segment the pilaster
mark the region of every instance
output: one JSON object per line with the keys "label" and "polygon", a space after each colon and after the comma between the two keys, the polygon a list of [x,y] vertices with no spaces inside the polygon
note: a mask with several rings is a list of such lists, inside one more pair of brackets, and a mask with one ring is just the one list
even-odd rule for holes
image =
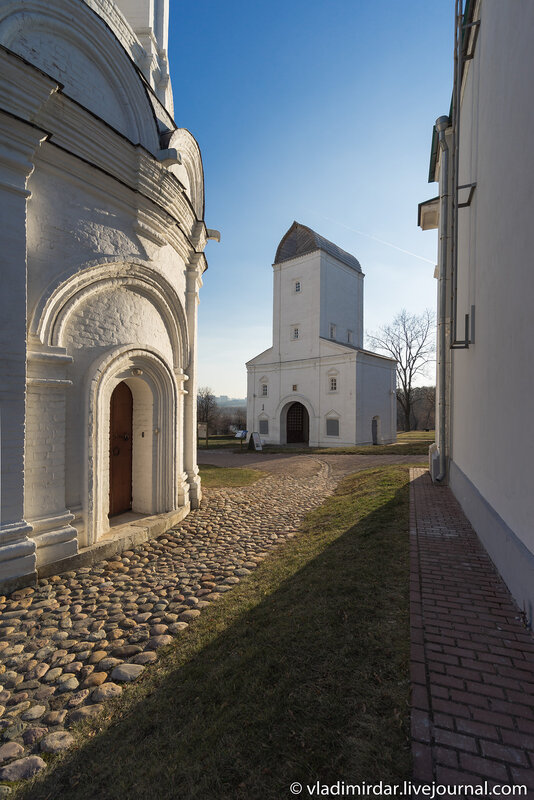
{"label": "pilaster", "polygon": [[205,263],[203,255],[199,253],[194,253],[188,265],[186,272],[186,314],[188,326],[190,346],[190,357],[188,371],[187,394],[184,395],[184,468],[190,488],[189,495],[192,508],[197,508],[200,504],[202,495],[200,478],[198,474],[197,455],[197,399],[196,351],[198,316],[199,290],[202,285],[202,273]]}
{"label": "pilaster", "polygon": [[46,138],[46,132],[9,114],[0,113],[0,203],[5,214],[0,231],[0,260],[4,290],[0,295],[0,454],[1,467],[0,488],[0,582],[12,583],[16,578],[29,583],[35,576],[35,544],[28,536],[32,529],[24,517],[24,459],[26,368],[26,287],[27,279],[26,240],[26,203],[30,194],[27,189],[27,180],[33,169],[34,152]]}

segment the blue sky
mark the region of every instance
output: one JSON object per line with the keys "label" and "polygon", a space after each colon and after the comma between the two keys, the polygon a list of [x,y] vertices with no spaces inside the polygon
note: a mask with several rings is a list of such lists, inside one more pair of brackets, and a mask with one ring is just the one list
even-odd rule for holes
{"label": "blue sky", "polygon": [[280,239],[295,219],[357,256],[366,275],[364,329],[369,332],[390,321],[403,307],[417,313],[436,304],[433,270],[437,252],[436,232],[421,232],[417,225],[417,203],[437,194],[437,186],[427,182],[432,123],[449,109],[452,80],[453,0],[269,0],[198,0],[187,4],[171,1],[169,53],[176,122],[191,131],[201,146],[205,172],[207,226],[221,230],[221,244],[209,243],[206,249],[209,267],[205,274],[199,310],[199,386],[209,385],[216,395],[246,396],[246,361],[272,344],[272,262]]}

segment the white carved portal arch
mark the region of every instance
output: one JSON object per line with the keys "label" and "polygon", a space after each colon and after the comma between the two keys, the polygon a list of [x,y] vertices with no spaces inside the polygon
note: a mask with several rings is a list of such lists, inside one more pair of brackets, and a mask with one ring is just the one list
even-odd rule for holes
{"label": "white carved portal arch", "polygon": [[86,546],[96,543],[109,529],[109,440],[111,395],[118,384],[124,380],[133,394],[133,509],[147,516],[170,511],[178,507],[178,480],[183,471],[181,451],[177,449],[179,421],[183,415],[181,405],[182,393],[175,376],[166,363],[163,355],[153,348],[134,349],[130,346],[119,346],[96,360],[89,369],[86,388],[87,406],[86,413],[87,451],[85,455],[86,473],[84,498],[82,503],[86,518]]}
{"label": "white carved portal arch", "polygon": [[139,262],[116,262],[89,266],[73,276],[63,277],[43,295],[32,316],[31,332],[45,345],[54,347],[65,346],[65,334],[70,316],[80,304],[86,302],[90,295],[108,288],[117,289],[124,288],[135,292],[148,298],[158,310],[165,324],[170,340],[173,352],[173,369],[186,369],[189,364],[189,340],[186,316],[182,304],[174,287],[162,276],[149,267]]}
{"label": "white carved portal arch", "polygon": [[[74,380],[73,409],[80,408],[78,461],[82,475],[73,478],[71,489],[79,498],[84,520],[79,530],[79,547],[94,545],[109,529],[110,447],[110,405],[112,392],[122,380],[129,386],[133,397],[132,511],[147,516],[172,511],[188,503],[189,489],[184,467],[184,384],[190,357],[187,321],[180,298],[172,285],[161,275],[142,262],[117,262],[89,265],[72,276],[63,275],[44,293],[33,312],[29,333],[53,354],[68,351],[76,311],[92,304],[101,292],[113,295],[128,291],[148,299],[168,335],[166,352],[148,343],[128,340],[115,344],[103,340],[90,343],[85,354],[83,350],[73,351],[74,363],[70,367]],[[96,343],[93,359],[100,348],[97,360],[84,361]],[[83,373],[76,372],[78,364],[83,365]]]}

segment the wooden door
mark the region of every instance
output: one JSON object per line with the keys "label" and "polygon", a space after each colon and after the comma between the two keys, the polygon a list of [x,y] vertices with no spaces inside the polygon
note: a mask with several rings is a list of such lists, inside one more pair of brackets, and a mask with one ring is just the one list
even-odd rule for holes
{"label": "wooden door", "polygon": [[125,382],[120,382],[112,393],[110,415],[110,483],[109,516],[120,514],[131,509],[132,505],[132,437],[133,399],[131,391]]}
{"label": "wooden door", "polygon": [[308,441],[308,414],[306,409],[300,402],[295,402],[289,407],[287,414],[286,430],[287,436],[287,443],[302,443]]}

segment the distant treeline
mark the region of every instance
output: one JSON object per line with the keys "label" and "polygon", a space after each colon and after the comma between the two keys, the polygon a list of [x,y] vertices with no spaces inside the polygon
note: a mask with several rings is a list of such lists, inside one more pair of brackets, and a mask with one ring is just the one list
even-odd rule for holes
{"label": "distant treeline", "polygon": [[435,427],[435,386],[412,387],[410,423],[407,427],[405,415],[399,397],[401,390],[397,389],[397,430],[433,430]]}
{"label": "distant treeline", "polygon": [[246,405],[225,405],[221,407],[209,387],[200,387],[197,396],[197,418],[199,423],[203,423],[207,425],[207,435],[213,435],[230,434],[238,430],[246,428]]}

